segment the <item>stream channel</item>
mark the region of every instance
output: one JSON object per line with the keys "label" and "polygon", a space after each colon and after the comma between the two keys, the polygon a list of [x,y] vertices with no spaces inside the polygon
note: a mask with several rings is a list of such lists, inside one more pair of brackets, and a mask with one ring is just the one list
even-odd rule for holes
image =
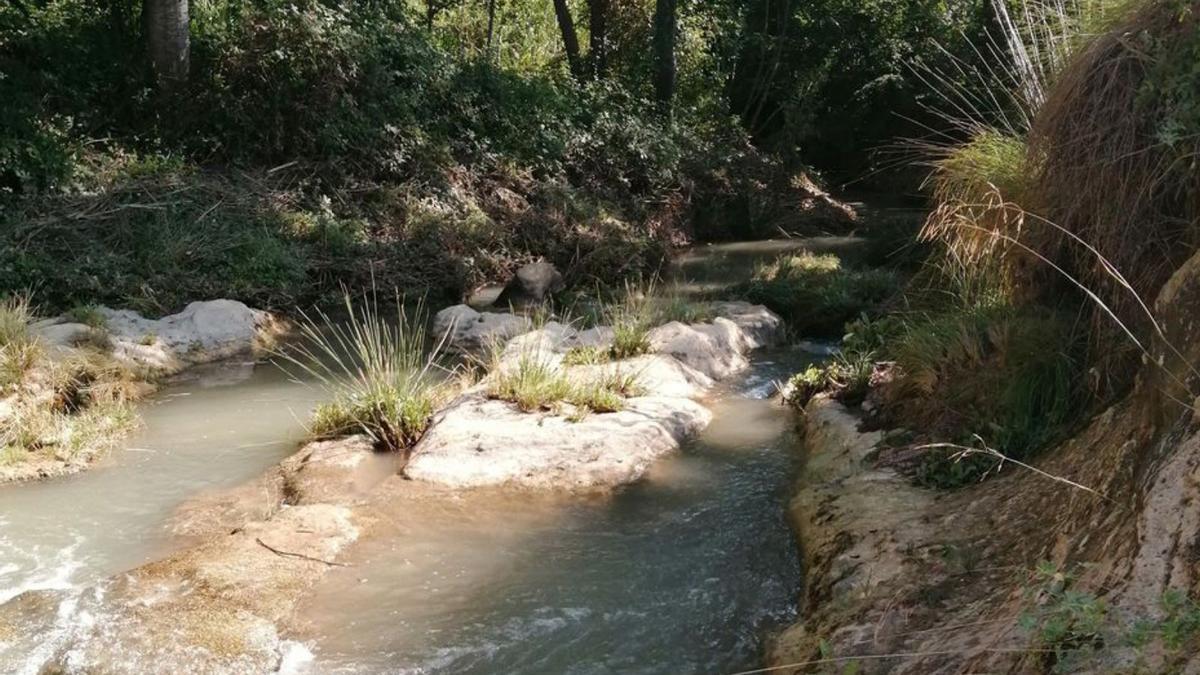
{"label": "stream channel", "polygon": [[[349,566],[332,571],[300,608],[296,638],[313,654],[302,670],[317,673],[727,673],[759,665],[765,636],[794,620],[800,580],[798,549],[786,522],[786,501],[802,457],[790,412],[769,400],[775,385],[815,357],[795,347],[754,353],[751,368],[711,393],[714,422],[677,455],[656,463],[645,480],[606,496],[546,496],[500,491],[469,492],[447,499],[397,498],[381,536],[367,537],[344,556]],[[274,362],[240,362],[192,369],[141,407],[142,430],[99,465],[77,476],[0,488],[0,603],[31,589],[78,589],[163,556],[185,544],[170,528],[175,510],[192,496],[244,483],[295,451],[303,435],[303,421],[321,396],[319,390],[290,378]],[[679,258],[680,289],[710,293],[747,276],[754,263],[797,248],[839,249],[846,240],[787,240],[701,246]]]}

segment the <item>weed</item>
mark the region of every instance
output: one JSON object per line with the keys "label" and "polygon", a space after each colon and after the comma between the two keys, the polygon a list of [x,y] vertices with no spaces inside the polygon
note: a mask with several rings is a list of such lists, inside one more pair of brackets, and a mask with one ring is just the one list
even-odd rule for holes
{"label": "weed", "polygon": [[625,399],[642,393],[636,377],[617,366],[597,374],[589,373],[585,376],[573,374],[558,365],[549,357],[533,348],[520,353],[513,364],[501,363],[498,353],[493,356],[487,391],[490,397],[511,402],[524,412],[558,411],[568,404],[571,408],[569,417],[576,422],[591,413],[608,413],[623,410]]}
{"label": "weed", "polygon": [[817,255],[806,252],[800,254],[784,256],[757,269],[752,280],[740,290],[750,301],[763,304],[782,315],[795,333],[806,336],[821,337],[840,336],[846,323],[864,312],[875,308],[899,291],[900,281],[896,273],[886,270],[852,270],[844,268],[839,258],[831,254]]}
{"label": "weed", "polygon": [[99,330],[103,330],[107,328],[107,318],[99,310],[98,305],[86,304],[77,304],[67,311],[64,315],[72,322],[84,324],[93,329]]}
{"label": "weed", "polygon": [[30,325],[34,317],[29,295],[17,295],[0,299],[0,392],[13,388],[21,382],[29,370],[38,362],[42,355],[42,348],[30,330]]}
{"label": "weed", "polygon": [[588,365],[595,365],[605,363],[611,360],[611,350],[595,346],[584,346],[582,347],[573,347],[564,355],[563,362],[563,366]]}
{"label": "weed", "polygon": [[437,404],[445,393],[435,373],[440,345],[428,350],[423,333],[425,308],[419,303],[411,313],[398,295],[395,300],[395,319],[382,316],[375,297],[365,298],[357,305],[348,293],[343,298],[347,320],[337,322],[319,310],[314,318],[303,314],[298,328],[304,342],[283,349],[280,354],[302,374],[311,377],[331,394],[333,400],[318,407],[310,422],[310,433],[317,437],[332,437],[355,433],[367,434],[379,447],[404,452],[411,448],[425,431]]}

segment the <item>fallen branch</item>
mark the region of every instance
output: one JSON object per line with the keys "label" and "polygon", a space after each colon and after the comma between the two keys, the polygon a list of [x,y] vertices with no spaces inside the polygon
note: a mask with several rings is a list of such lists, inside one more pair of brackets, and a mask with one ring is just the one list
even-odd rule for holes
{"label": "fallen branch", "polygon": [[348,567],[349,565],[342,563],[317,558],[303,554],[281,550],[273,547],[267,544],[259,537],[254,540],[260,545],[278,556],[300,559],[324,564],[328,566],[344,567]]}

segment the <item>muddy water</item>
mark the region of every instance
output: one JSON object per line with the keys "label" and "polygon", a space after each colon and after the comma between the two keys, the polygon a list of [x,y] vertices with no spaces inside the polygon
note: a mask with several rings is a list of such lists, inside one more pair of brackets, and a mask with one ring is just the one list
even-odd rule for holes
{"label": "muddy water", "polygon": [[[784,520],[784,504],[797,453],[788,413],[767,401],[773,379],[783,379],[808,359],[801,351],[760,354],[751,372],[716,394],[713,425],[681,453],[656,465],[647,480],[608,496],[570,499],[496,493],[428,496],[394,479],[388,493],[375,497],[379,530],[351,552],[351,567],[336,570],[302,610],[295,636],[310,645],[316,656],[310,672],[516,673],[725,672],[758,664],[764,631],[792,620],[799,576],[796,549]],[[145,428],[101,465],[75,477],[0,489],[0,603],[26,590],[80,588],[164,555],[179,545],[168,526],[177,507],[197,494],[243,484],[295,450],[318,391],[294,382],[272,364],[243,363],[196,370],[141,408]],[[684,293],[713,293],[745,279],[757,262],[797,249],[842,250],[854,247],[852,239],[826,239],[715,245],[695,249],[680,260],[676,282]]]}
{"label": "muddy water", "polygon": [[761,355],[750,374],[716,394],[714,423],[679,455],[656,464],[646,480],[607,496],[560,498],[498,492],[465,493],[452,497],[404,494],[412,485],[374,499],[381,525],[350,553],[350,567],[332,572],[298,614],[304,618],[295,636],[314,651],[313,673],[725,673],[759,664],[764,633],[793,620],[799,595],[798,552],[785,521],[785,501],[798,456],[790,415],[766,398],[774,389],[772,380],[794,371],[805,358],[796,351]]}
{"label": "muddy water", "polygon": [[167,522],[178,505],[198,492],[237,485],[252,478],[294,451],[303,431],[302,425],[319,393],[292,381],[274,364],[246,362],[194,369],[139,409],[144,424],[126,446],[89,471],[63,479],[0,488],[0,602],[30,589],[62,589],[78,587],[160,557],[173,542]]}

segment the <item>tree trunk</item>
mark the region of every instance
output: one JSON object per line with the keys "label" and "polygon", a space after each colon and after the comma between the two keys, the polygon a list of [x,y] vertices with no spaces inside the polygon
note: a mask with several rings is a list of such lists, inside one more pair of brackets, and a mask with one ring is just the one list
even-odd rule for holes
{"label": "tree trunk", "polygon": [[584,74],[581,61],[579,44],[572,16],[565,0],[553,0],[556,17],[562,36],[569,68],[574,78],[578,81],[582,81]]}
{"label": "tree trunk", "polygon": [[186,81],[188,76],[190,47],[189,26],[189,9],[188,0],[145,0],[143,7],[143,19],[148,51],[151,63],[161,84],[168,87]]}
{"label": "tree trunk", "polygon": [[660,110],[663,115],[670,118],[672,113],[672,102],[676,85],[676,57],[675,53],[676,33],[676,0],[656,0],[656,9],[654,19],[654,40],[655,74],[654,80],[656,99]]}
{"label": "tree trunk", "polygon": [[487,59],[491,63],[492,57],[492,49],[494,30],[496,0],[487,0],[487,16],[488,18],[487,25],[486,47]]}
{"label": "tree trunk", "polygon": [[606,77],[608,52],[607,17],[609,9],[610,0],[588,0],[590,38],[589,53],[593,78],[598,80]]}

